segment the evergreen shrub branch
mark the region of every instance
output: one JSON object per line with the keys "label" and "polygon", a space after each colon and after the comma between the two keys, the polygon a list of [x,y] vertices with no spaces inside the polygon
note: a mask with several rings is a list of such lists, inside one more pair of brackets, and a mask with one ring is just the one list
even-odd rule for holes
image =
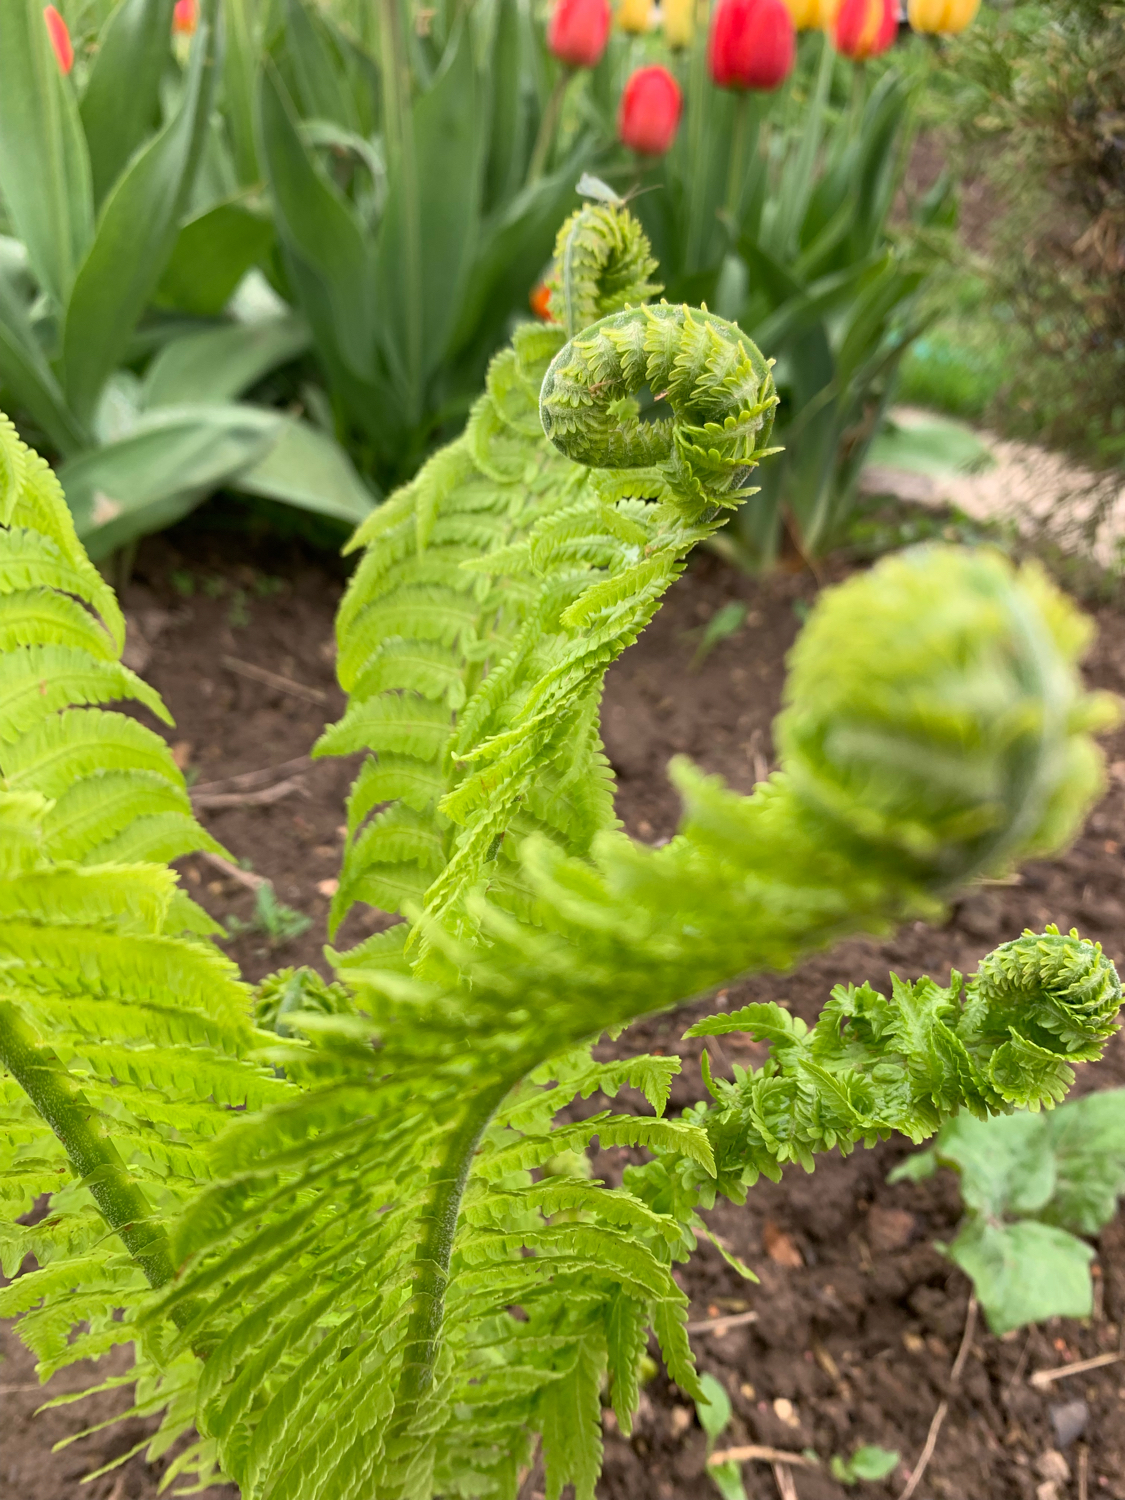
{"label": "evergreen shrub branch", "polygon": [[[920,1141],[961,1108],[982,1116],[1053,1105],[1113,1030],[1121,988],[1097,947],[1050,931],[999,948],[971,980],[838,988],[811,1030],[775,1006],[752,1005],[693,1027],[694,1035],[740,1028],[773,1044],[764,1066],[709,1085],[713,1101],[672,1120],[665,1113],[678,1058],[593,1059],[599,1037],[744,974],[785,967],[847,933],[935,915],[958,887],[1066,842],[1100,782],[1091,734],[1111,713],[1076,676],[1087,627],[1037,570],[945,547],[906,553],[822,597],[795,650],[776,736],[783,768],[745,798],[679,760],[671,773],[685,804],[679,834],[659,851],[634,844],[617,828],[597,717],[604,672],[651,618],[692,547],[751,497],[750,470],[767,453],[774,393],[768,364],[738,329],[703,311],[653,304],[648,245],[624,209],[584,207],[561,230],[550,327],[523,327],[493,365],[465,433],[367,521],[353,543],[364,550],[339,613],[339,674],[350,701],[320,753],[370,752],[352,790],[335,924],[360,900],[407,918],[346,952],[327,949],[337,982],[286,969],[251,994],[207,939],[207,920],[179,891],[165,861],[205,843],[158,738],[98,705],[128,691],[160,702],[119,666],[116,602],[80,553],[48,471],[0,429],[0,609],[18,620],[0,658],[0,1088],[2,1193],[16,1218],[50,1192],[47,1218],[2,1228],[5,1270],[33,1253],[39,1267],[0,1292],[0,1312],[18,1313],[43,1375],[116,1342],[134,1342],[137,1412],[164,1412],[153,1453],[196,1429],[170,1473],[234,1479],[248,1500],[422,1500],[437,1495],[513,1497],[539,1444],[552,1500],[569,1484],[590,1500],[600,1467],[602,1398],[629,1431],[650,1332],[674,1381],[701,1400],[673,1264],[689,1256],[718,1193],[739,1202],[759,1175],[900,1129]],[[576,1168],[590,1141],[646,1147],[650,1158],[613,1191]],[[649,1108],[557,1122],[572,1100],[641,1092]],[[665,416],[642,420],[644,393]]]}

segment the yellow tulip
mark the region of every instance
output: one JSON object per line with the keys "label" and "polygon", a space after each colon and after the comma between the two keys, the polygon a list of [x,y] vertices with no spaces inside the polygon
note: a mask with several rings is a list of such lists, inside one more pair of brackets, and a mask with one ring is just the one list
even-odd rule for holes
{"label": "yellow tulip", "polygon": [[978,12],[980,0],[908,0],[908,18],[912,29],[919,33],[955,35],[965,30],[972,22]]}
{"label": "yellow tulip", "polygon": [[633,34],[645,34],[651,28],[653,5],[652,0],[620,0],[616,10],[616,23],[621,30]]}
{"label": "yellow tulip", "polygon": [[802,31],[818,29],[824,30],[830,27],[839,6],[839,0],[785,0],[797,30]]}
{"label": "yellow tulip", "polygon": [[663,0],[662,9],[662,21],[664,36],[668,46],[673,49],[685,48],[690,45],[694,34],[695,14],[697,0]]}

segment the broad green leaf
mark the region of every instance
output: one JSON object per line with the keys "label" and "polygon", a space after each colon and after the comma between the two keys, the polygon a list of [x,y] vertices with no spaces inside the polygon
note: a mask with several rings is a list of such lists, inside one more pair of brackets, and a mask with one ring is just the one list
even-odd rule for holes
{"label": "broad green leaf", "polygon": [[121,0],[99,36],[98,47],[79,109],[89,151],[95,204],[100,204],[135,150],[158,125],[160,80],[170,60],[171,28],[174,0]]}
{"label": "broad green leaf", "polygon": [[375,498],[360,479],[343,448],[326,434],[307,423],[290,419],[286,421],[277,440],[264,456],[232,481],[232,487],[240,491],[281,501],[315,513],[334,517],[354,526],[367,518],[375,503]]}
{"label": "broad green leaf", "polygon": [[233,399],[274,368],[302,353],[310,343],[306,324],[295,316],[256,324],[230,324],[182,336],[167,343],[149,366],[144,385],[142,404],[146,409],[195,402],[219,402]]}
{"label": "broad green leaf", "polygon": [[63,453],[69,453],[87,445],[89,438],[67,407],[65,399],[32,326],[22,294],[0,260],[0,386],[11,393],[19,407],[33,418]]}
{"label": "broad green leaf", "polygon": [[40,285],[61,308],[65,307],[76,272],[93,235],[93,206],[89,158],[71,80],[62,76],[50,44],[39,0],[0,0],[0,190],[14,233],[26,245],[31,268]]}
{"label": "broad green leaf", "polygon": [[696,1402],[696,1410],[698,1418],[711,1444],[717,1439],[729,1424],[732,1413],[731,1403],[727,1392],[715,1376],[709,1373],[702,1373],[698,1379],[706,1400]]}
{"label": "broad green leaf", "polygon": [[461,26],[430,89],[413,105],[413,161],[392,165],[389,194],[380,236],[377,272],[379,329],[387,361],[396,378],[406,382],[406,410],[421,409],[424,383],[444,359],[457,322],[467,279],[476,251],[483,178],[485,136],[478,121],[481,104],[468,27]]}
{"label": "broad green leaf", "polygon": [[973,1212],[993,1217],[1034,1213],[1045,1206],[1055,1190],[1056,1174],[1045,1115],[1019,1112],[982,1121],[965,1112],[945,1124],[936,1147],[940,1163],[957,1167],[961,1174],[961,1190],[966,1206]]}
{"label": "broad green leaf", "polygon": [[66,314],[63,335],[64,382],[71,405],[82,421],[91,419],[106,379],[124,355],[135,325],[158,282],[175,241],[179,219],[186,203],[208,120],[213,70],[212,27],[204,20],[196,33],[185,88],[178,112],[144,150],[135,157],[106,200],[99,219],[95,238],[78,274]]}
{"label": "broad green leaf", "polygon": [[[250,406],[231,403],[162,408],[141,418],[129,436],[68,461],[58,472],[79,533],[92,557],[154,528],[153,519],[182,515],[209,492],[261,458],[275,440],[285,419],[281,415]],[[151,511],[161,504],[165,510]]]}
{"label": "broad green leaf", "polygon": [[274,240],[273,227],[269,220],[236,199],[215,204],[181,226],[175,246],[154,294],[156,304],[201,316],[216,316],[223,311],[245,273],[265,258]]}
{"label": "broad green leaf", "polygon": [[1054,1195],[1040,1216],[1045,1220],[1078,1233],[1096,1235],[1115,1215],[1118,1197],[1125,1194],[1125,1088],[1097,1092],[1058,1108],[1046,1117],[1047,1132],[1056,1160],[1057,1182]]}
{"label": "broad green leaf", "polygon": [[225,120],[236,177],[242,187],[257,185],[261,178],[254,135],[254,93],[259,47],[255,0],[224,0],[223,10],[224,32],[222,88]]}
{"label": "broad green leaf", "polygon": [[269,179],[280,236],[291,255],[303,265],[308,296],[304,304],[320,348],[328,347],[363,381],[374,374],[370,265],[366,240],[355,212],[327,177],[315,156],[302,141],[293,107],[275,67],[267,63],[261,74],[258,95],[258,133],[261,154]]}
{"label": "broad green leaf", "polygon": [[1091,1315],[1092,1291],[1088,1265],[1094,1254],[1092,1247],[1057,1227],[1029,1220],[1003,1226],[976,1218],[963,1229],[947,1252],[970,1278],[993,1332],[998,1334],[1054,1316],[1081,1318]]}
{"label": "broad green leaf", "polygon": [[302,0],[286,0],[287,52],[295,83],[298,103],[304,118],[331,121],[347,130],[355,131],[358,123],[347,89],[342,86],[338,59],[334,57],[329,36],[319,14],[306,7]]}

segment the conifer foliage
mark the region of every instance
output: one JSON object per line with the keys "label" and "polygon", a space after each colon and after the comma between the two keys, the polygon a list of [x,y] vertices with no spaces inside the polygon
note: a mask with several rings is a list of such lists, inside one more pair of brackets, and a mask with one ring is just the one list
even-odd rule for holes
{"label": "conifer foliage", "polygon": [[[811,1031],[776,1006],[752,1005],[696,1026],[697,1035],[742,1029],[773,1044],[765,1066],[708,1082],[713,1101],[673,1120],[664,1114],[677,1058],[593,1059],[598,1036],[743,973],[783,967],[844,933],[935,913],[958,885],[1066,840],[1099,782],[1091,731],[1107,716],[1074,671],[1086,627],[1040,574],[993,556],[940,549],[903,554],[824,597],[799,642],[776,735],[783,769],[745,798],[680,761],[671,770],[686,805],[679,835],[660,851],[634,844],[616,828],[597,715],[604,671],[648,622],[691,548],[751,496],[749,471],[767,451],[774,393],[768,365],[739,330],[701,310],[646,304],[654,268],[637,226],[618,204],[582,208],[561,231],[551,303],[557,326],[522,328],[494,364],[465,434],[377,512],[355,538],[365,550],[339,613],[339,670],[350,704],[320,742],[323,753],[372,752],[353,787],[336,922],[361,899],[408,918],[347,952],[328,951],[338,982],[285,970],[252,995],[206,939],[206,919],[177,890],[166,860],[205,844],[158,737],[98,705],[127,693],[163,712],[152,691],[120,667],[118,606],[75,542],[57,486],[7,427],[0,434],[0,1065],[3,1189],[13,1219],[50,1191],[50,1214],[34,1227],[4,1226],[5,1269],[33,1252],[40,1266],[0,1293],[0,1312],[18,1312],[44,1372],[117,1341],[135,1341],[138,1411],[165,1413],[155,1451],[195,1426],[176,1471],[230,1476],[250,1500],[425,1500],[432,1495],[513,1497],[538,1445],[551,1500],[569,1483],[590,1500],[599,1470],[602,1399],[629,1431],[650,1331],[674,1380],[700,1400],[673,1264],[688,1257],[718,1192],[740,1201],[758,1176],[899,1130],[921,1140],[953,1113],[1051,1107],[1114,1028],[1121,986],[1098,947],[1050,930],[1004,945],[971,980],[838,988]],[[590,1141],[648,1148],[615,1191],[577,1170]],[[575,1103],[639,1093],[620,1113]],[[57,811],[80,788],[87,821]]]}

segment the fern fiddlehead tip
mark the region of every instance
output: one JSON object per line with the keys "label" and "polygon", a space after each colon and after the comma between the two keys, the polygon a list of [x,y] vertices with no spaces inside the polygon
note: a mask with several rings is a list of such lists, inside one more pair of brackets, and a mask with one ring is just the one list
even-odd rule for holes
{"label": "fern fiddlehead tip", "polygon": [[791,654],[784,708],[774,731],[796,793],[846,837],[855,837],[918,870],[937,890],[1066,841],[1101,782],[1101,755],[1087,731],[1113,721],[1105,696],[1085,694],[1075,664],[1085,637],[1077,611],[1036,572],[1014,567],[996,551],[925,545],[886,560],[824,594]]}

